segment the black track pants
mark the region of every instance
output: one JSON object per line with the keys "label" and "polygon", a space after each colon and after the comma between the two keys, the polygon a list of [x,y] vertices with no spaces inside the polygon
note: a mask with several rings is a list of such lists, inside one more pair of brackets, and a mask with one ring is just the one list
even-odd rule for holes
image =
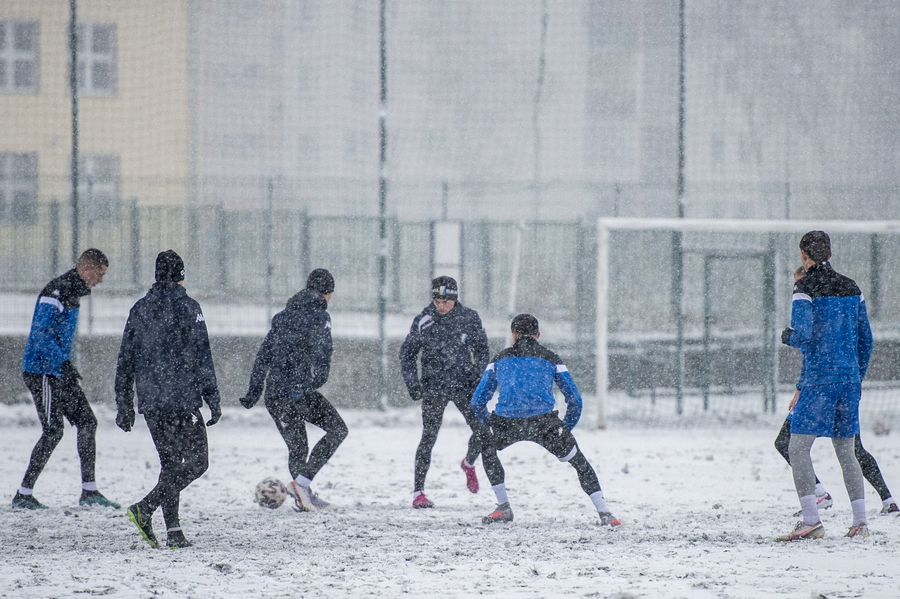
{"label": "black track pants", "polygon": [[72,376],[59,377],[23,372],[24,381],[32,395],[42,427],[42,434],[32,451],[31,458],[22,482],[23,487],[33,489],[39,476],[46,465],[52,453],[62,438],[64,431],[64,418],[77,428],[77,448],[81,465],[82,482],[95,482],[96,440],[97,420],[76,378]]}
{"label": "black track pants", "polygon": [[445,398],[433,393],[426,393],[422,400],[422,410],[423,432],[415,456],[414,485],[414,492],[423,491],[427,474],[430,467],[432,451],[442,424],[444,412],[448,403],[453,402],[472,431],[469,440],[465,459],[467,463],[474,464],[480,453],[484,442],[483,437],[482,426],[472,410],[469,395]]}
{"label": "black track pants", "polygon": [[188,413],[157,413],[144,415],[152,438],[159,455],[161,468],[158,483],[138,504],[145,513],[151,513],[161,506],[166,525],[169,529],[179,527],[179,508],[180,492],[205,472],[208,467],[208,444],[205,425],[199,409]]}
{"label": "black track pants", "polygon": [[[311,481],[332,456],[348,434],[347,426],[337,411],[323,395],[315,391],[300,398],[274,397],[266,397],[266,406],[289,450],[289,469],[292,477],[303,476]],[[306,426],[307,422],[321,428],[326,433],[309,453]]]}

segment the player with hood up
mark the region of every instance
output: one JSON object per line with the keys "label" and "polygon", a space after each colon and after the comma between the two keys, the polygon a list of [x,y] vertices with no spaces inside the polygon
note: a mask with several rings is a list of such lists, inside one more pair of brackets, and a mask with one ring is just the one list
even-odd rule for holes
{"label": "player with hood up", "polygon": [[[273,317],[270,330],[257,353],[247,393],[239,402],[247,409],[252,408],[265,390],[265,405],[289,449],[289,470],[293,479],[290,490],[299,512],[336,508],[310,489],[311,481],[331,457],[349,433],[346,424],[331,403],[317,390],[327,382],[330,371],[332,351],[331,320],[326,308],[335,288],[334,278],[327,269],[319,268],[310,272],[305,289],[290,298],[285,309]],[[306,422],[325,430],[325,434],[309,452]]]}

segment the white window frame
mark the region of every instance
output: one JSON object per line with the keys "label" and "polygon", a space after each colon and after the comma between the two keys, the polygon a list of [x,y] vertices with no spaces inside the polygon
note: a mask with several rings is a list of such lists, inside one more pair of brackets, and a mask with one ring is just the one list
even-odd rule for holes
{"label": "white window frame", "polygon": [[[37,221],[38,186],[38,152],[0,152],[0,223],[32,224]],[[23,161],[30,160],[34,162],[30,172],[25,172],[20,168],[15,168],[17,161]],[[26,201],[16,200],[25,196]]]}
{"label": "white window frame", "polygon": [[[0,93],[36,94],[39,89],[40,76],[39,61],[40,37],[39,21],[9,20],[0,20],[0,36],[2,36],[2,46],[0,46],[0,68],[3,72],[0,76]],[[33,28],[33,34],[31,42],[31,48],[18,48],[21,34],[25,28]],[[19,82],[19,70],[24,66],[29,66],[31,73],[31,81],[24,83]]]}
{"label": "white window frame", "polygon": [[119,211],[120,161],[118,155],[80,155],[79,160],[79,198],[80,212],[89,222],[112,222],[118,219]]}
{"label": "white window frame", "polygon": [[[90,96],[116,96],[118,84],[117,69],[117,26],[113,23],[78,22],[76,33],[78,62],[77,77],[79,95]],[[97,36],[102,34],[102,29],[107,29],[110,37],[108,48],[104,49],[97,46]],[[109,72],[107,83],[103,84],[97,80],[98,71],[104,67],[108,68]]]}

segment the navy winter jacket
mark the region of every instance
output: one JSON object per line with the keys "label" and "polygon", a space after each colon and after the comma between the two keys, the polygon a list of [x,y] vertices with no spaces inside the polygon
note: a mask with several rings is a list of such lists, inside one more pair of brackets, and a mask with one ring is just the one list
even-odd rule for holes
{"label": "navy winter jacket", "polygon": [[172,282],[157,282],[130,310],[119,352],[115,383],[116,400],[119,410],[133,410],[134,387],[136,387],[139,413],[178,413],[189,412],[200,408],[204,399],[211,409],[220,403],[220,399],[205,320],[199,304],[188,295],[182,286]]}
{"label": "navy winter jacket", "polygon": [[[478,313],[457,302],[453,309],[445,315],[441,315],[433,304],[428,305],[413,321],[409,333],[401,347],[399,355],[402,377],[413,398],[421,391],[457,395],[469,395],[474,390],[489,359],[488,339]],[[418,372],[417,358],[421,351],[421,379]]]}
{"label": "navy winter jacket", "polygon": [[61,365],[69,360],[80,308],[80,298],[92,293],[74,268],[62,275],[50,281],[40,293],[37,300],[30,331],[23,357],[22,367],[25,372],[61,377]]}
{"label": "navy winter jacket", "polygon": [[806,276],[795,283],[792,301],[791,327],[793,331],[788,339],[789,345],[800,348],[804,351],[803,369],[798,386],[816,385],[845,382],[860,382],[865,377],[871,354],[873,340],[863,295],[854,281],[836,272],[829,262],[810,266]]}
{"label": "navy winter jacket", "polygon": [[259,399],[265,383],[266,398],[281,397],[299,398],[317,389],[326,383],[329,376],[332,352],[331,321],[327,310],[327,302],[321,293],[311,290],[303,290],[289,299],[286,308],[273,317],[271,327],[256,356],[247,396],[255,402]]}

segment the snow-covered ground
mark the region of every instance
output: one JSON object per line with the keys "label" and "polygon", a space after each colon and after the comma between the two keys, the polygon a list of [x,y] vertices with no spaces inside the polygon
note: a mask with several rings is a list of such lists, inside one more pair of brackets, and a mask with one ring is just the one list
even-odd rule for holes
{"label": "snow-covered ground", "polygon": [[[297,514],[287,504],[278,510],[261,509],[251,501],[254,483],[271,474],[287,480],[285,447],[264,409],[227,409],[221,422],[210,429],[211,469],[182,494],[182,522],[195,547],[182,550],[150,549],[120,510],[78,507],[79,479],[74,430],[69,429],[38,483],[35,495],[52,508],[42,512],[13,511],[8,505],[39,432],[31,405],[0,406],[0,491],[6,496],[0,509],[0,597],[23,598],[107,596],[114,597],[426,597],[443,596],[652,598],[843,597],[892,598],[900,597],[900,517],[875,515],[882,505],[868,486],[871,538],[851,541],[842,536],[849,525],[849,504],[829,442],[820,440],[813,450],[818,473],[835,497],[835,507],[823,513],[825,540],[779,545],[772,538],[791,529],[798,504],[787,467],[771,445],[781,421],[759,422],[743,427],[653,428],[613,423],[607,431],[591,430],[587,420],[575,430],[581,446],[594,465],[613,511],[625,523],[618,531],[600,528],[588,498],[580,492],[574,471],[534,445],[518,444],[501,453],[516,519],[513,524],[483,527],[479,519],[495,505],[480,464],[478,470],[484,488],[477,496],[467,492],[459,465],[468,431],[451,406],[435,450],[427,489],[436,509],[410,509],[413,455],[420,431],[417,408],[386,412],[345,411],[351,435],[312,485],[321,496],[344,506],[338,513]],[[139,499],[155,482],[159,464],[145,425],[126,435],[114,426],[112,410],[98,406],[98,476],[102,491],[125,504]],[[878,460],[889,484],[900,494],[900,452],[895,434],[881,437],[863,433],[866,446]],[[157,513],[156,531],[164,528]]]}

